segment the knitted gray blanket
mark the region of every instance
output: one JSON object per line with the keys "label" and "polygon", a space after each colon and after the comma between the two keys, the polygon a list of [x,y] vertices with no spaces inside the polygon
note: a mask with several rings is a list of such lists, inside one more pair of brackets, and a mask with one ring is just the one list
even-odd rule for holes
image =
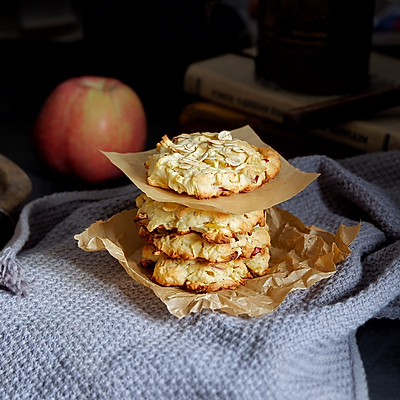
{"label": "knitted gray blanket", "polygon": [[351,226],[362,222],[360,232],[351,245],[352,254],[338,266],[337,272],[330,278],[319,282],[307,290],[291,292],[276,311],[262,318],[236,317],[220,312],[204,311],[179,319],[170,314],[163,303],[147,288],[134,281],[108,252],[87,253],[79,249],[73,237],[98,219],[105,219],[124,209],[133,207],[138,190],[132,185],[109,190],[55,194],[30,202],[22,211],[14,237],[0,254],[0,284],[7,289],[0,290],[0,399],[280,399],[367,399],[368,391],[364,370],[355,339],[355,330],[371,318],[400,318],[400,151],[360,156],[336,162],[322,155],[294,159],[290,163],[307,172],[320,172],[321,176],[302,192],[280,206],[290,211],[308,225],[314,225],[334,233],[340,224]]}

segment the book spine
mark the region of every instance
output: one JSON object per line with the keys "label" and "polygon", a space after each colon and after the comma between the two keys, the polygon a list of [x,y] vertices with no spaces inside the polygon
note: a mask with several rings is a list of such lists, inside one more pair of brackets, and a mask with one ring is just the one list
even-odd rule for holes
{"label": "book spine", "polygon": [[249,89],[245,84],[225,78],[205,69],[196,64],[189,66],[184,78],[184,91],[188,93],[221,105],[236,109],[250,114],[256,116],[280,123],[283,121],[283,116],[293,105],[279,99],[274,95],[270,95],[267,91]]}
{"label": "book spine", "polygon": [[[282,123],[284,114],[291,109],[297,106],[260,89],[256,90],[240,82],[225,78],[201,67],[197,64],[193,64],[187,69],[184,80],[184,88],[185,92],[221,105],[244,112],[248,114],[279,123]],[[338,142],[364,152],[382,151],[400,149],[400,133],[389,132],[377,126],[359,121],[352,121],[347,123],[314,130],[310,133],[332,141]]]}
{"label": "book spine", "polygon": [[400,149],[400,134],[398,133],[387,131],[375,125],[370,125],[361,121],[353,121],[351,122],[314,130],[311,133],[332,141],[338,142],[364,152],[370,152],[394,150]]}

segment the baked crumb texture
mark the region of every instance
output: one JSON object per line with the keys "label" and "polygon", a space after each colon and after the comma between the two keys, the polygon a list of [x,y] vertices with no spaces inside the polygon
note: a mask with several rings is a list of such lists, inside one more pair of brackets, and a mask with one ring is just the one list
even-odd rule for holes
{"label": "baked crumb texture", "polygon": [[165,135],[156,147],[157,152],[148,158],[145,166],[148,170],[147,181],[149,185],[188,194],[200,199],[205,199],[228,195],[241,192],[248,192],[256,189],[276,176],[280,170],[281,164],[278,153],[269,147],[258,148],[240,139],[234,139],[229,131],[223,131],[218,133],[202,133],[182,134],[175,137],[171,140]]}

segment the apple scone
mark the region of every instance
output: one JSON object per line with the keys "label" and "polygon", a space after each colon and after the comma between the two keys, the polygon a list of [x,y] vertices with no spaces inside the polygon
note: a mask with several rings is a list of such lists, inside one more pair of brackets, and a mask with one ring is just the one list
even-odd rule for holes
{"label": "apple scone", "polygon": [[210,242],[199,234],[195,232],[191,232],[184,234],[170,233],[172,234],[156,234],[148,232],[144,227],[139,228],[139,236],[149,243],[153,244],[156,248],[172,258],[178,258],[186,260],[191,260],[199,258],[205,259],[212,262],[225,262],[240,258],[250,258],[254,252],[259,252],[259,249],[263,249],[270,245],[270,237],[268,231],[267,226],[262,227],[255,227],[252,234],[240,234],[235,238],[231,239],[229,243],[216,244]]}
{"label": "apple scone", "polygon": [[209,292],[224,289],[234,289],[245,283],[245,279],[263,275],[266,273],[269,260],[269,252],[267,248],[264,253],[259,253],[250,259],[238,259],[226,262],[214,263],[203,259],[187,260],[177,259],[168,257],[151,245],[144,246],[142,257],[142,264],[154,268],[152,278],[158,283],[164,286],[181,286],[193,291],[200,292]]}
{"label": "apple scone", "polygon": [[167,202],[160,202],[153,200],[144,194],[141,194],[136,200],[138,210],[136,219],[140,225],[146,228],[150,232],[163,233],[170,231],[180,234],[185,234],[193,231],[199,233],[207,240],[212,243],[229,243],[232,238],[237,238],[237,234],[252,233],[255,227],[265,225],[265,215],[264,210],[258,210],[236,215],[227,213],[201,210],[201,211],[176,203]]}
{"label": "apple scone", "polygon": [[215,133],[208,132],[202,133],[181,134],[171,139],[165,135],[156,147],[157,152],[149,157],[145,165],[148,170],[147,181],[149,185],[172,190],[178,193],[184,193],[194,196],[199,199],[205,199],[255,190],[278,174],[281,164],[278,153],[270,147],[256,147],[242,140],[233,138],[228,130]]}

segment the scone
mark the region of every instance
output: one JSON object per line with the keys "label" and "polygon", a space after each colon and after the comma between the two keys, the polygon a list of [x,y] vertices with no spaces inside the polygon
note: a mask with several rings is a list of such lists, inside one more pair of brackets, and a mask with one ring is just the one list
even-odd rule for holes
{"label": "scone", "polygon": [[188,289],[198,292],[209,292],[224,289],[234,289],[244,283],[243,279],[252,277],[243,261],[236,260],[224,263],[212,263],[205,260],[193,260],[185,261],[162,256],[155,265],[152,277],[156,282],[164,286],[184,286]]}
{"label": "scone", "polygon": [[240,139],[234,139],[229,131],[224,131],[217,133],[202,133],[182,134],[175,137],[171,140],[165,135],[157,145],[157,153],[149,157],[145,165],[148,170],[147,181],[149,185],[173,190],[178,193],[184,193],[194,196],[199,199],[206,199],[235,193],[252,191],[276,176],[280,169],[281,164],[278,153],[269,147],[258,148]]}
{"label": "scone", "polygon": [[200,233],[206,240],[212,243],[229,243],[231,238],[237,238],[237,234],[252,233],[255,226],[265,226],[265,214],[264,210],[258,210],[238,215],[212,211],[198,210],[175,203],[167,203],[155,201],[143,194],[136,198],[136,204],[138,207],[136,221],[150,232],[155,232],[160,234],[172,231],[180,234],[184,234],[192,231]]}
{"label": "scone", "polygon": [[159,250],[172,258],[179,258],[185,260],[193,260],[199,258],[205,259],[211,262],[225,262],[240,258],[250,258],[254,255],[265,250],[270,244],[270,237],[267,226],[262,227],[256,226],[251,234],[238,234],[236,238],[231,239],[228,243],[217,244],[208,242],[201,234],[195,232],[191,232],[184,234],[171,233],[163,235],[148,231],[143,227],[139,227],[139,236],[147,242],[153,245]]}
{"label": "scone", "polygon": [[[249,260],[237,260],[221,263],[214,263],[199,259],[195,260],[189,260],[173,259],[158,251],[149,244],[143,250],[143,255],[142,264],[154,267],[152,279],[161,285],[166,286],[181,286],[193,291],[200,292],[210,292],[225,289],[235,289],[240,285],[244,284],[245,279],[255,276],[260,276],[266,273],[268,269],[269,255],[268,251],[263,254],[258,253],[250,263]],[[257,272],[252,270],[250,265],[257,265]]]}

